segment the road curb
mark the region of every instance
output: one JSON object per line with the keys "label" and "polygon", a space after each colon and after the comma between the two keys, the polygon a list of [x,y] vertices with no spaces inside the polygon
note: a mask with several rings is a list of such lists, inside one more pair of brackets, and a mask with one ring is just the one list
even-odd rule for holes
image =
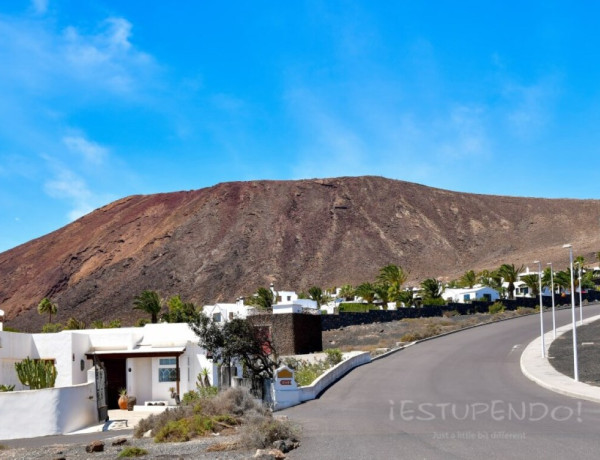
{"label": "road curb", "polygon": [[[521,371],[527,378],[539,385],[551,391],[571,397],[590,401],[600,403],[600,387],[595,386],[575,381],[571,378],[559,372],[552,366],[547,358],[541,358],[540,353],[541,343],[540,336],[527,345],[521,355],[520,362]],[[553,341],[553,331],[543,334],[547,350]],[[557,337],[572,329],[572,325],[570,324],[557,328]],[[600,315],[584,319],[583,324],[588,324],[600,320]]]}

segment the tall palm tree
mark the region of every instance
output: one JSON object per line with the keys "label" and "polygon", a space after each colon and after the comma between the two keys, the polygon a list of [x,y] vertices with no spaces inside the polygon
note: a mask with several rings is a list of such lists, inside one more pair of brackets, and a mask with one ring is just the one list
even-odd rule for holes
{"label": "tall palm tree", "polygon": [[360,297],[364,300],[369,304],[373,304],[374,299],[376,294],[375,291],[375,287],[370,283],[366,282],[358,286],[355,291],[356,295]]}
{"label": "tall palm tree", "polygon": [[324,297],[323,292],[321,288],[316,286],[312,286],[314,287],[309,288],[308,292],[310,299],[317,302],[317,306],[319,309],[324,301]]}
{"label": "tall palm tree", "polygon": [[477,281],[477,276],[473,270],[469,270],[462,275],[460,279],[460,284],[464,287],[473,288]]}
{"label": "tall palm tree", "polygon": [[540,291],[539,290],[539,276],[536,274],[527,274],[529,275],[525,275],[521,276],[521,281],[523,281],[531,290],[532,296],[535,297],[539,296]]}
{"label": "tall palm tree", "polygon": [[57,313],[58,306],[48,298],[44,297],[39,303],[37,309],[39,314],[49,314],[49,323],[52,323],[52,315]]}
{"label": "tall palm tree", "polygon": [[441,298],[444,290],[444,287],[441,281],[439,281],[433,278],[429,278],[421,282],[421,286],[424,300],[438,299]]}
{"label": "tall palm tree", "polygon": [[377,297],[381,300],[383,309],[386,310],[388,309],[388,303],[390,300],[390,291],[388,283],[377,283],[374,287],[375,293]]}
{"label": "tall palm tree", "polygon": [[515,288],[514,284],[519,278],[519,273],[523,271],[524,267],[522,266],[517,268],[514,264],[503,264],[498,270],[498,274],[503,278],[504,282],[508,283],[508,297],[510,300],[514,299],[514,292]]}
{"label": "tall palm tree", "polygon": [[144,290],[143,292],[134,298],[134,305],[133,309],[141,310],[151,315],[151,323],[158,323],[158,315],[162,309],[161,300],[157,292],[150,290]]}
{"label": "tall palm tree", "polygon": [[406,282],[408,278],[408,273],[398,266],[396,265],[390,264],[380,269],[381,270],[376,280],[380,283],[389,285],[390,297],[393,301],[399,300],[402,296],[402,287]]}

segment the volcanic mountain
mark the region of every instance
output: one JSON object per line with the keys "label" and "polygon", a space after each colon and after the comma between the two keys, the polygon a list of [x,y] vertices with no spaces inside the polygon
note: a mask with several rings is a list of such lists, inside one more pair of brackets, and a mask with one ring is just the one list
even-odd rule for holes
{"label": "volcanic mountain", "polygon": [[290,181],[258,181],[225,183],[199,190],[123,198],[101,208],[56,231],[0,254],[0,309],[5,310],[7,325],[26,331],[38,331],[47,318],[37,314],[36,306],[42,297],[49,297],[59,305],[58,322],[73,317],[87,322],[119,318],[127,326],[143,314],[132,311],[132,299],[144,289],[157,290],[164,299],[179,293],[183,300],[200,304],[235,300],[273,282],[276,288],[301,291],[314,285],[328,287],[372,281],[382,266],[392,263],[407,269],[414,284],[427,277],[450,279],[470,269],[496,268],[503,263],[530,264],[536,259],[566,265],[569,253],[560,246],[572,242],[575,254],[591,260],[600,247],[600,200],[540,199],[458,193],[380,177],[349,177],[345,178]]}

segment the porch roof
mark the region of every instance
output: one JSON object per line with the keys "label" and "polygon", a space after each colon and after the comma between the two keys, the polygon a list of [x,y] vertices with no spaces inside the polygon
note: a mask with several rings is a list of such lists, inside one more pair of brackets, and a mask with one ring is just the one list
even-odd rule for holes
{"label": "porch roof", "polygon": [[86,358],[91,359],[95,356],[102,359],[114,359],[133,358],[156,357],[176,357],[182,355],[185,351],[185,346],[171,347],[157,347],[141,346],[133,349],[111,350],[104,350],[90,351],[86,353]]}

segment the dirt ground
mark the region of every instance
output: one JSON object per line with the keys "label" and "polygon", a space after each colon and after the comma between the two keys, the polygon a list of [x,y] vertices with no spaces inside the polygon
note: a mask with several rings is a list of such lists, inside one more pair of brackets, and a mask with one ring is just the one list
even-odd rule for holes
{"label": "dirt ground", "polygon": [[518,312],[510,311],[500,313],[493,315],[489,314],[461,315],[442,317],[406,319],[397,321],[348,326],[343,328],[323,332],[323,349],[339,348],[343,351],[362,350],[376,354],[395,347],[404,342],[409,342],[479,324],[513,317],[533,313],[534,309],[523,309]]}

